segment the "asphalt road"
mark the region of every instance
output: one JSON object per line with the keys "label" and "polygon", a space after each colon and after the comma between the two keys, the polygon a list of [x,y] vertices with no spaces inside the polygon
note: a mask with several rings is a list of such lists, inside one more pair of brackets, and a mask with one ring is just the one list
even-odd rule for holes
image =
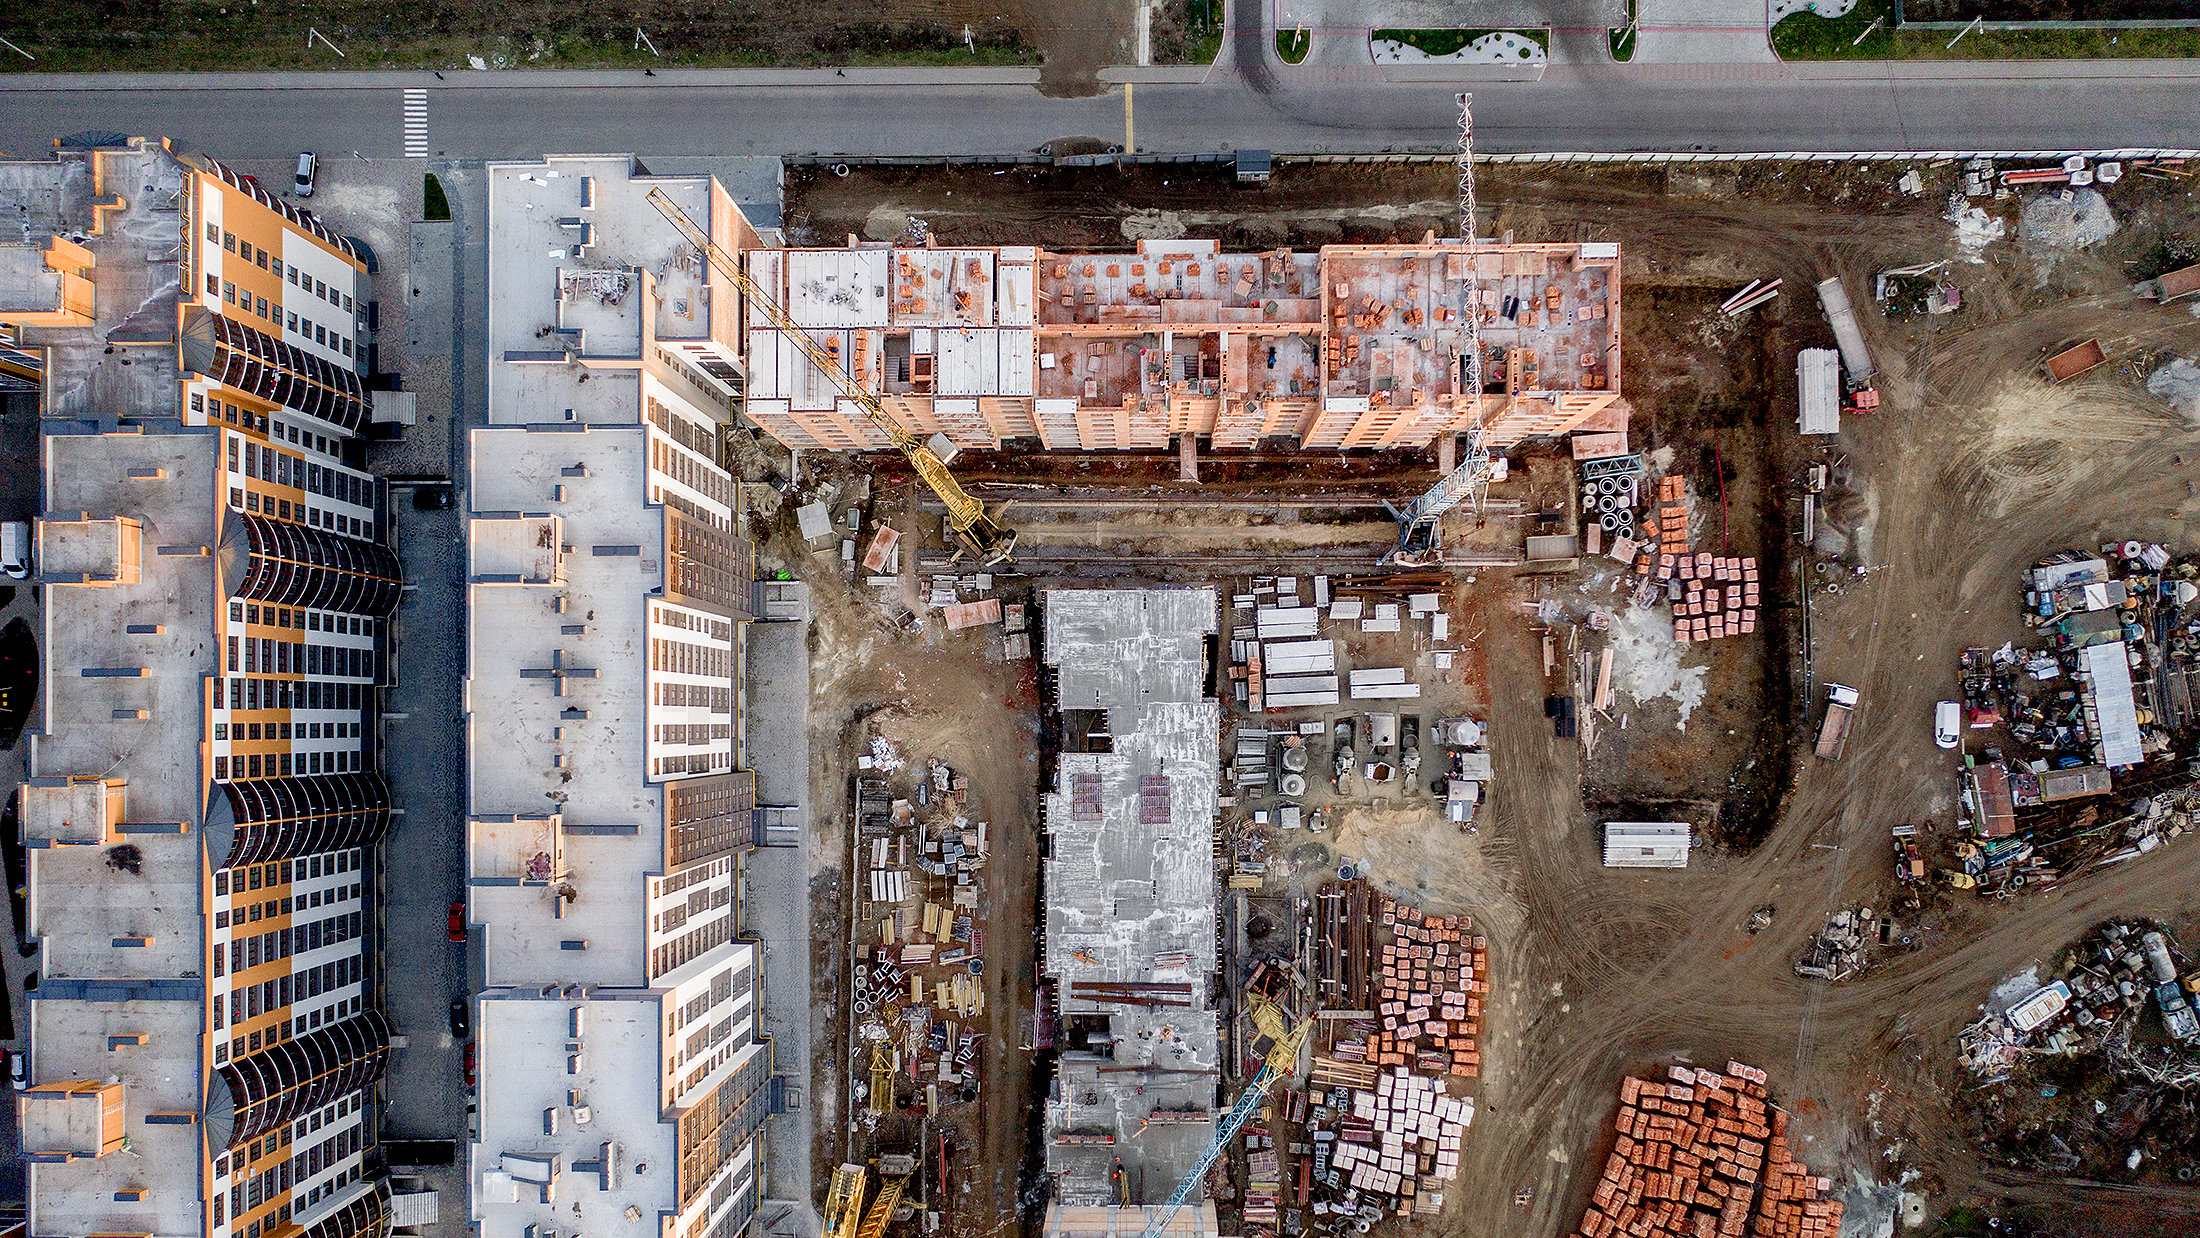
{"label": "asphalt road", "polygon": [[[907,72],[804,72],[528,73],[222,75],[0,78],[0,150],[22,153],[47,147],[55,136],[93,129],[162,134],[227,158],[274,158],[307,147],[329,155],[402,155],[401,89],[428,89],[428,149],[445,158],[504,158],[596,149],[666,154],[994,155],[1030,151],[1052,140],[1080,135],[1122,141],[1125,105],[1121,88],[1089,98],[1049,99],[1025,84],[926,84]],[[1475,83],[1477,149],[1488,152],[2042,150],[2200,147],[2200,61],[1555,67],[1540,83]],[[1262,66],[1249,78],[1223,66],[1203,85],[1138,85],[1134,95],[1137,150],[1184,153],[1258,147],[1291,154],[1446,150],[1453,144],[1457,84],[1383,84],[1371,67],[1314,79]]]}

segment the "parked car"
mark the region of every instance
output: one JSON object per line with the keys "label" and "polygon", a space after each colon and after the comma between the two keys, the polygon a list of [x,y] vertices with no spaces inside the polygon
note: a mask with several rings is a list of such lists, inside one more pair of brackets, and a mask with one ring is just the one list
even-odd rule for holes
{"label": "parked car", "polygon": [[28,1086],[27,1069],[27,1057],[25,1053],[18,1051],[9,1055],[9,1076],[12,1087],[17,1091],[26,1090]]}
{"label": "parked car", "polygon": [[477,1053],[475,1041],[467,1041],[463,1048],[463,1070],[466,1087],[473,1088],[477,1083]]}
{"label": "parked car", "polygon": [[317,171],[317,157],[312,151],[300,153],[296,170],[294,189],[295,196],[302,198],[309,198],[314,194]]}
{"label": "parked car", "polygon": [[451,1000],[448,1010],[450,1031],[455,1038],[463,1039],[470,1034],[470,1003],[465,999],[460,998]]}
{"label": "parked car", "polygon": [[447,919],[447,936],[452,943],[464,943],[467,939],[466,911],[463,902],[454,901],[450,904]]}
{"label": "parked car", "polygon": [[1961,733],[1960,706],[1957,702],[1944,700],[1937,703],[1934,718],[1934,732],[1936,745],[1943,749],[1954,749],[1959,745]]}
{"label": "parked car", "polygon": [[0,525],[0,568],[9,578],[26,579],[31,575],[32,553],[31,547],[32,527],[28,521],[10,521]]}

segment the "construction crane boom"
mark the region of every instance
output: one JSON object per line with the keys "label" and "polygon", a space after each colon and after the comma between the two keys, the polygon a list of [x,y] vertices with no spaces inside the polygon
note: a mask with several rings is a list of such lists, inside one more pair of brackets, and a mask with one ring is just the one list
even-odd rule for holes
{"label": "construction crane boom", "polygon": [[845,1162],[836,1168],[832,1176],[822,1216],[824,1238],[855,1238],[861,1216],[861,1208],[867,1175],[865,1166]]}
{"label": "construction crane boom", "polygon": [[1257,1034],[1255,1047],[1267,1044],[1264,1065],[1217,1127],[1216,1134],[1194,1166],[1179,1183],[1168,1202],[1148,1221],[1140,1238],[1158,1238],[1202,1182],[1204,1175],[1242,1126],[1258,1111],[1275,1084],[1295,1071],[1300,1050],[1315,1021],[1310,1018],[1288,1027],[1280,1010],[1257,993],[1251,994],[1249,1009]]}
{"label": "construction crane boom", "polygon": [[811,366],[828,376],[909,461],[929,489],[942,501],[962,551],[986,567],[1006,561],[1013,555],[1016,534],[991,519],[981,503],[962,489],[939,456],[886,412],[877,398],[845,368],[841,361],[786,312],[776,299],[761,288],[660,188],[652,188],[646,197],[709,263],[798,347]]}
{"label": "construction crane boom", "polygon": [[882,1238],[895,1211],[901,1203],[908,1180],[908,1176],[899,1176],[885,1180],[878,1195],[865,1213],[855,1238]]}

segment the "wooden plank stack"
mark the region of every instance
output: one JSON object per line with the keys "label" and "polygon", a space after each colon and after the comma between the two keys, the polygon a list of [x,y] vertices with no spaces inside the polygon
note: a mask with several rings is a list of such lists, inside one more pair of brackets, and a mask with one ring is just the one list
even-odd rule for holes
{"label": "wooden plank stack", "polygon": [[1724,1073],[1673,1066],[1663,1082],[1629,1076],[1622,1081],[1614,1147],[1574,1238],[1743,1238],[1815,1238],[1838,1233],[1841,1204],[1822,1197],[1828,1184],[1792,1159],[1783,1136],[1786,1116],[1768,1107],[1763,1070],[1730,1061]]}

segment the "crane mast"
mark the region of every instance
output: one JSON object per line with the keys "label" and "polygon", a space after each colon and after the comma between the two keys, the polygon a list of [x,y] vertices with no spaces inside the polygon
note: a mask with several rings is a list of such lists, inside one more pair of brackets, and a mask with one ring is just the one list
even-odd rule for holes
{"label": "crane mast", "polygon": [[1012,556],[1017,535],[989,517],[981,503],[962,489],[940,457],[887,413],[877,398],[771,296],[745,274],[736,261],[709,238],[661,188],[652,188],[646,198],[703,255],[713,268],[764,314],[775,328],[792,340],[812,367],[829,377],[906,458],[929,489],[942,501],[962,551],[986,567],[1006,561]]}
{"label": "crane mast", "polygon": [[[1441,565],[1442,557],[1437,521],[1443,513],[1465,501],[1479,513],[1493,472],[1493,461],[1483,441],[1480,406],[1483,389],[1483,352],[1480,329],[1480,307],[1477,301],[1465,313],[1466,339],[1462,385],[1473,401],[1476,422],[1468,430],[1465,461],[1402,509],[1385,503],[1399,524],[1399,542],[1385,560],[1405,566]],[[1461,93],[1457,151],[1458,194],[1462,240],[1470,253],[1479,243],[1473,166],[1471,94]]]}

